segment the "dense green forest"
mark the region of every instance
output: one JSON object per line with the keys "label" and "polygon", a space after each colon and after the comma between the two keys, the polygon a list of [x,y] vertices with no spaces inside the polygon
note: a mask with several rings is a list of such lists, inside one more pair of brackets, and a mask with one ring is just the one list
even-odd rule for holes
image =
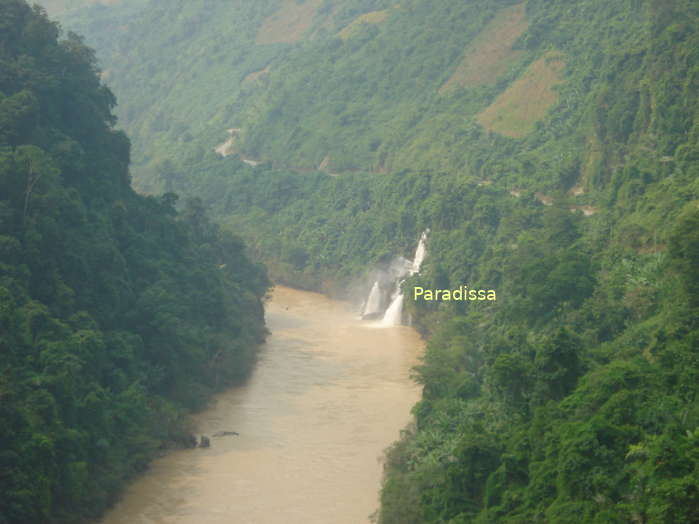
{"label": "dense green forest", "polygon": [[129,141],[122,131],[115,131],[114,96],[99,80],[94,54],[76,34],[63,35],[39,8],[31,8],[22,0],[0,0],[0,523],[78,522],[96,517],[115,498],[126,479],[146,467],[150,459],[168,447],[191,443],[184,414],[203,405],[214,391],[245,377],[255,359],[256,349],[265,334],[262,301],[269,284],[264,270],[247,259],[241,240],[223,232],[206,217],[202,203],[192,198],[175,211],[176,195],[140,197],[130,188]]}
{"label": "dense green forest", "polygon": [[[699,521],[699,219],[699,6],[691,0],[553,0],[452,2],[356,0],[182,1],[136,0],[71,12],[64,23],[85,33],[97,48],[107,77],[124,104],[117,111],[135,143],[136,185],[147,192],[173,191],[201,199],[224,230],[243,237],[279,282],[341,294],[359,285],[370,270],[412,253],[421,231],[431,228],[424,270],[404,287],[448,288],[466,285],[498,290],[495,304],[407,302],[414,324],[430,341],[416,378],[424,385],[423,398],[415,408],[416,422],[389,451],[379,519],[383,524],[495,522],[593,522],[690,523]],[[213,150],[230,139],[223,158]]]}

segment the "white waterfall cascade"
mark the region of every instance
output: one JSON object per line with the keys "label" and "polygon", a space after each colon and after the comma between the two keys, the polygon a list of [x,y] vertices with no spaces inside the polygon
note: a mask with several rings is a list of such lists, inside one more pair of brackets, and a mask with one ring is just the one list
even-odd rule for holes
{"label": "white waterfall cascade", "polygon": [[419,241],[414,258],[412,266],[411,274],[419,273],[422,264],[427,254],[426,247],[427,231],[422,233]]}
{"label": "white waterfall cascade", "polygon": [[365,305],[362,313],[362,317],[365,318],[377,315],[381,312],[381,292],[379,282],[375,281],[371,289],[369,296]]}
{"label": "white waterfall cascade", "polygon": [[[390,326],[401,325],[402,321],[402,313],[404,300],[404,296],[401,290],[401,285],[404,280],[399,280],[390,305],[384,315],[381,323],[385,326]],[[412,266],[408,272],[411,276],[418,273],[427,253],[426,244],[428,230],[422,233],[413,259]]]}
{"label": "white waterfall cascade", "polygon": [[385,313],[381,323],[386,326],[391,326],[400,325],[402,322],[402,313],[404,298],[404,294],[399,289]]}

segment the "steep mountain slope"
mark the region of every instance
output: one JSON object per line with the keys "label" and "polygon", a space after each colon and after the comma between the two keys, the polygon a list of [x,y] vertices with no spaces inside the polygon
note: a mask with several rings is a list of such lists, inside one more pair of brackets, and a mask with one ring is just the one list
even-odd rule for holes
{"label": "steep mountain slope", "polygon": [[147,191],[162,188],[156,169],[165,159],[180,163],[186,158],[200,158],[226,139],[226,129],[231,128],[244,100],[265,82],[270,65],[301,42],[302,35],[317,29],[316,15],[324,21],[319,1],[304,2],[274,0],[221,2],[208,0],[130,0],[109,8],[97,7],[66,13],[65,24],[83,34],[98,49],[104,69],[103,77],[123,100],[118,112],[121,123],[133,139],[137,186]]}
{"label": "steep mountain slope", "polygon": [[149,460],[168,446],[192,444],[183,417],[187,410],[204,404],[212,392],[247,375],[265,331],[261,298],[268,286],[264,271],[246,259],[241,241],[223,233],[208,221],[198,200],[189,201],[180,215],[174,210],[175,195],[147,198],[136,195],[130,187],[128,138],[114,129],[114,97],[97,77],[93,52],[74,36],[59,40],[59,29],[39,10],[33,10],[22,0],[0,0],[0,523],[78,522],[95,517],[114,499],[126,479],[147,466]]}
{"label": "steep mountain slope", "polygon": [[[384,172],[402,169],[446,170],[510,185],[549,190],[578,185],[592,191],[597,185],[584,167],[598,163],[605,174],[625,154],[602,144],[642,138],[648,159],[656,162],[672,153],[674,144],[687,130],[686,123],[673,130],[663,123],[675,116],[657,112],[657,99],[667,95],[652,90],[672,79],[647,51],[647,43],[660,31],[673,25],[675,41],[691,36],[682,24],[669,24],[690,6],[681,2],[579,2],[570,7],[541,1],[474,1],[436,6],[418,0],[396,3],[362,0],[311,2],[166,2],[151,0],[135,17],[127,5],[78,12],[66,20],[97,46],[109,81],[124,101],[118,115],[136,144],[137,180],[144,187],[158,188],[156,164],[167,159],[199,161],[226,139],[226,129],[236,129],[235,151],[256,160],[271,160],[276,166],[309,169],[321,166],[334,173],[358,170]],[[617,114],[610,129],[601,129],[593,106]],[[662,127],[664,144],[652,142]],[[665,56],[674,64],[689,57]]]}
{"label": "steep mountain slope", "polygon": [[[100,46],[105,67],[119,64],[125,80],[127,125],[139,127],[142,187],[165,187],[202,197],[226,227],[242,234],[279,280],[324,290],[345,289],[371,268],[388,264],[394,255],[410,255],[422,230],[431,228],[424,270],[403,285],[408,298],[414,286],[442,289],[462,285],[498,290],[494,305],[407,300],[406,308],[431,342],[418,373],[425,395],[415,410],[417,423],[389,453],[380,520],[383,524],[493,522],[694,522],[699,520],[698,360],[699,222],[699,7],[690,0],[469,1],[456,3],[417,1],[271,2],[253,18],[249,1],[236,5],[246,28],[245,57],[267,57],[247,70],[188,56],[205,47],[188,46],[193,19],[202,43],[221,37],[222,55],[234,54],[231,37],[215,28],[224,13],[215,3],[193,2],[161,12],[153,0],[145,12],[179,20],[165,28],[193,74],[177,91],[157,82],[148,96],[167,105],[145,104],[139,91],[153,76],[162,79],[180,67],[170,49],[149,44],[119,63],[112,46],[129,42],[111,36]],[[78,19],[89,35],[95,26],[111,11]],[[212,148],[230,138],[233,154],[222,160]],[[178,124],[145,127],[136,122],[164,122],[190,111]],[[231,86],[215,82],[217,71],[227,71]],[[264,32],[290,24],[283,37]]]}

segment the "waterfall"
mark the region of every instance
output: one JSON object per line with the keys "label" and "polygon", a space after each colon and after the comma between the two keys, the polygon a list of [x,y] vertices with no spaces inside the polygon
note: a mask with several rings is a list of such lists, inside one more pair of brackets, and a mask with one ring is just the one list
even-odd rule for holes
{"label": "waterfall", "polygon": [[381,323],[386,326],[394,326],[402,324],[402,315],[404,296],[402,292],[398,292],[388,308],[385,313]]}
{"label": "waterfall", "polygon": [[362,318],[367,318],[375,316],[381,312],[381,292],[379,282],[375,281],[372,287],[368,298],[362,313]]}
{"label": "waterfall", "polygon": [[[402,316],[404,296],[401,290],[402,280],[398,280],[395,292],[390,305],[383,316],[382,325],[389,326],[402,325]],[[428,230],[421,235],[412,263],[408,272],[411,275],[419,273],[420,268],[426,256],[426,242]]]}
{"label": "waterfall", "polygon": [[424,231],[421,236],[417,247],[412,265],[411,274],[419,273],[420,268],[425,258],[426,254],[426,247],[427,231]]}

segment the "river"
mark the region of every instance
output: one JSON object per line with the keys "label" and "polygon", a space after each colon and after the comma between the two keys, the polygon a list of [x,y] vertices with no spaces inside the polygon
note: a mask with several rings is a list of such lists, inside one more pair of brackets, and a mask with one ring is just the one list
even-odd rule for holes
{"label": "river", "polygon": [[271,333],[261,352],[256,369],[246,384],[218,395],[209,409],[195,416],[196,432],[210,436],[219,431],[237,431],[239,436],[211,438],[211,448],[176,451],[154,461],[150,469],[131,483],[120,502],[104,517],[102,524],[366,524],[378,505],[383,453],[411,420],[410,410],[419,397],[419,388],[409,377],[424,347],[417,333],[409,327],[380,328],[360,319],[348,305],[320,295],[277,286],[266,308],[266,320]]}

